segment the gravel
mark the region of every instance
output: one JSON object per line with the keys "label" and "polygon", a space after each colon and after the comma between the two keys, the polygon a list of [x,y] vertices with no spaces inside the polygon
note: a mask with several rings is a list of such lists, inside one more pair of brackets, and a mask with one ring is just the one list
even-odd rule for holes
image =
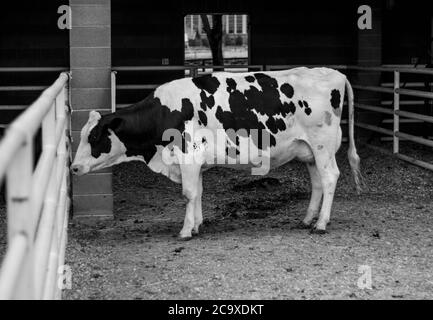
{"label": "gravel", "polygon": [[[214,168],[205,173],[203,202],[204,222],[200,235],[187,242],[179,241],[176,237],[182,226],[185,206],[180,187],[161,175],[154,174],[142,163],[127,163],[115,167],[113,177],[115,209],[114,219],[87,225],[75,219],[70,223],[66,262],[71,266],[73,274],[73,286],[63,294],[66,299],[368,299],[433,299],[433,293],[433,240],[432,236],[433,222],[433,173],[366,148],[359,148],[364,176],[368,187],[360,196],[356,195],[344,147],[338,154],[337,160],[341,172],[328,231],[326,235],[315,235],[295,227],[304,216],[309,200],[310,184],[307,171],[303,164],[292,162],[271,172],[265,179],[225,168]],[[433,161],[432,149],[422,148],[414,149],[402,143],[403,152]],[[358,282],[363,270],[371,270],[371,289],[359,288]],[[5,241],[4,209],[0,207],[0,251]]]}

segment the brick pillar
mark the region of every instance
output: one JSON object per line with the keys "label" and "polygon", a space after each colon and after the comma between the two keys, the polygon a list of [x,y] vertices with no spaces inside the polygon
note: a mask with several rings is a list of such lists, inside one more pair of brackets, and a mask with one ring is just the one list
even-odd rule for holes
{"label": "brick pillar", "polygon": [[[87,121],[90,110],[96,110],[102,113],[108,113],[111,109],[110,75],[111,69],[111,7],[110,0],[69,0],[72,11],[72,27],[70,31],[70,66],[72,73],[71,90],[72,110],[73,108],[72,118],[73,152],[77,149],[80,139],[80,130]],[[106,169],[81,177],[73,177],[73,213],[76,218],[108,218],[113,216],[112,174],[110,169]]]}
{"label": "brick pillar", "polygon": [[[382,11],[381,2],[373,1],[358,1],[358,6],[365,4],[372,8],[372,29],[366,29],[362,30],[358,29],[358,36],[357,65],[365,67],[377,67],[382,65]],[[381,82],[381,72],[372,72],[358,71],[354,82],[359,85],[379,86]],[[362,90],[355,90],[355,100],[359,103],[380,106],[381,94]],[[357,114],[358,121],[375,125],[380,125],[382,119],[382,115],[375,112],[363,111],[359,111]],[[358,128],[359,135],[368,138],[371,136],[372,132]],[[391,94],[388,98],[393,99]]]}

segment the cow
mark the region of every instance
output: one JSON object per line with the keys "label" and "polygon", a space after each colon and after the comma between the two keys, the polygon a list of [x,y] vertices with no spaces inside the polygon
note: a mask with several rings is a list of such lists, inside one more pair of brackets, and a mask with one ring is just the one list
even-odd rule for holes
{"label": "cow", "polygon": [[[72,174],[81,175],[124,162],[136,160],[144,162],[153,171],[165,175],[174,182],[182,184],[182,192],[187,201],[184,223],[179,235],[180,239],[189,239],[198,233],[202,220],[202,173],[215,165],[228,165],[235,168],[263,169],[264,173],[295,159],[305,163],[311,179],[312,192],[308,209],[300,227],[311,229],[312,233],[322,234],[326,232],[339,173],[335,155],[341,145],[342,133],[340,126],[344,96],[347,88],[349,138],[348,157],[357,191],[361,190],[360,160],[354,143],[354,121],[353,90],[345,75],[333,69],[300,67],[294,69],[279,71],[239,73],[218,72],[193,78],[183,78],[166,83],[158,87],[145,99],[137,103],[102,116],[97,112],[91,111],[87,122],[81,130],[81,139],[71,168]],[[212,138],[212,134],[221,136],[221,132],[226,135],[225,143],[222,148]],[[179,137],[175,140],[173,134],[165,134],[171,130],[178,132]],[[240,163],[246,147],[250,150]],[[217,160],[225,159],[226,163]]]}

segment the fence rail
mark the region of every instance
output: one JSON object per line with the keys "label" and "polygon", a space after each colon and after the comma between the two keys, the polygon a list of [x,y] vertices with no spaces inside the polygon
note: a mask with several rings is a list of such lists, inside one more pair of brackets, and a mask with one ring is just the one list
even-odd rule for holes
{"label": "fence rail", "polygon": [[[347,66],[345,70],[355,70],[367,72],[369,71],[380,72],[392,72],[394,81],[391,89],[388,84],[386,87],[380,86],[353,86],[354,89],[372,92],[379,92],[393,94],[392,100],[386,105],[392,105],[392,109],[356,103],[355,108],[393,115],[393,128],[392,130],[369,124],[357,122],[355,125],[361,128],[375,132],[381,133],[392,137],[393,143],[392,153],[400,159],[429,170],[433,170],[433,164],[400,153],[400,140],[405,140],[433,148],[433,140],[428,139],[416,136],[406,133],[400,131],[400,124],[408,121],[417,122],[424,122],[433,123],[433,117],[417,113],[399,110],[401,105],[411,105],[408,103],[403,103],[400,98],[402,95],[433,100],[433,93],[419,90],[403,89],[400,79],[402,73],[428,75],[433,76],[433,69],[402,68],[396,67],[392,68],[388,67],[378,67],[372,68],[353,66]],[[375,146],[375,149],[383,152],[387,152],[385,149]],[[407,119],[399,119],[403,117]]]}
{"label": "fence rail", "polygon": [[[60,298],[61,291],[57,285],[59,267],[63,266],[64,253],[66,240],[68,214],[70,205],[69,192],[70,134],[70,118],[68,80],[70,74],[63,72],[53,84],[45,90],[35,102],[14,121],[9,125],[5,135],[0,142],[0,182],[6,175],[8,246],[0,271],[0,299],[47,299]],[[37,131],[42,126],[42,152],[35,167],[33,166],[34,158],[33,142]]]}

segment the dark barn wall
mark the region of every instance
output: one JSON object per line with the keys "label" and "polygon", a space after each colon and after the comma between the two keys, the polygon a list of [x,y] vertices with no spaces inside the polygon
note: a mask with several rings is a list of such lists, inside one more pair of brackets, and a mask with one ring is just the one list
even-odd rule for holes
{"label": "dark barn wall", "polygon": [[[186,14],[213,13],[231,14],[244,13],[249,14],[250,32],[250,64],[270,64],[356,64],[357,49],[356,44],[356,9],[354,2],[328,1],[324,4],[320,2],[302,2],[286,4],[280,7],[276,1],[261,2],[243,1],[215,1],[174,1],[154,2],[150,4],[135,0],[128,1],[112,0],[112,66],[162,65],[162,60],[168,58],[170,65],[184,65],[184,28],[183,19]],[[123,72],[118,73],[118,84],[132,83],[149,84],[161,83],[183,76],[182,72]],[[131,103],[147,95],[149,91],[135,92],[131,90],[117,92],[117,103]]]}
{"label": "dark barn wall", "polygon": [[320,2],[315,3],[313,9],[311,2],[298,2],[281,7],[271,1],[260,3],[245,1],[168,1],[162,3],[155,2],[150,6],[138,1],[127,1],[112,0],[112,31],[113,65],[161,65],[162,58],[169,58],[170,64],[175,65],[183,64],[184,47],[183,40],[183,16],[192,13],[247,13],[250,17],[251,64],[320,64],[353,63],[356,56],[355,40],[356,32],[356,9],[352,2],[328,1],[324,4]]}
{"label": "dark barn wall", "polygon": [[[59,6],[66,3],[60,0],[36,1],[10,1],[3,3],[0,12],[0,67],[62,67],[69,70],[69,31],[57,29],[57,21],[60,16],[57,12]],[[59,72],[50,72],[36,73],[20,72],[0,73],[0,86],[18,86],[23,85],[48,86],[58,77]],[[18,92],[0,91],[0,105],[30,105],[39,95],[40,91],[22,91]],[[22,110],[0,110],[0,124],[9,124]]]}
{"label": "dark barn wall", "polygon": [[30,1],[7,1],[7,4],[2,4],[0,11],[0,67],[39,67],[44,66],[51,67],[56,66],[65,67],[69,67],[69,33],[67,29],[63,30],[58,29],[57,25],[57,21],[60,15],[57,12],[59,5],[68,4],[67,1],[58,0],[38,1]]}
{"label": "dark barn wall", "polygon": [[432,58],[429,54],[432,33],[431,26],[433,14],[431,7],[427,2],[403,0],[398,0],[392,5],[386,5],[383,16],[383,64],[413,64],[412,58],[419,58],[419,63],[422,64],[430,63]]}
{"label": "dark barn wall", "polygon": [[356,10],[350,2],[333,1],[319,2],[293,2],[281,8],[270,3],[266,6],[252,8],[250,16],[251,26],[251,63],[256,64],[312,64],[316,65],[333,64],[350,64],[355,62],[356,54],[356,46],[354,46],[356,39]]}

